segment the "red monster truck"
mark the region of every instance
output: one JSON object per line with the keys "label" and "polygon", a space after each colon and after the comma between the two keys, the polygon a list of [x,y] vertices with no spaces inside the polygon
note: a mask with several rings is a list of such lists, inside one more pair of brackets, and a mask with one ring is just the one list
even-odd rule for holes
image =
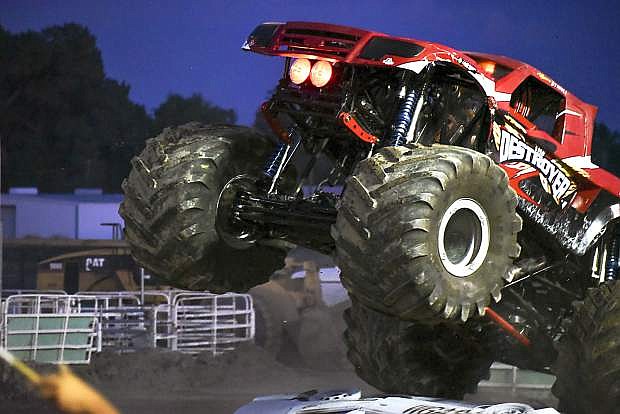
{"label": "red monster truck", "polygon": [[[295,22],[259,24],[242,47],[246,51],[285,57],[283,75],[270,99],[261,106],[266,119],[280,141],[274,148],[267,137],[245,127],[186,125],[168,129],[148,142],[123,186],[126,196],[120,210],[126,224],[125,233],[138,262],[177,286],[215,291],[246,290],[267,280],[293,244],[333,254],[342,271],[342,280],[353,302],[346,314],[349,357],[361,378],[386,391],[457,398],[474,390],[494,359],[558,375],[554,389],[567,413],[614,413],[620,402],[620,286],[618,279],[620,196],[620,179],[598,164],[593,134],[596,108],[578,99],[543,73],[522,62],[500,56],[458,51],[439,44],[335,25]],[[341,186],[342,192],[326,191]]]}

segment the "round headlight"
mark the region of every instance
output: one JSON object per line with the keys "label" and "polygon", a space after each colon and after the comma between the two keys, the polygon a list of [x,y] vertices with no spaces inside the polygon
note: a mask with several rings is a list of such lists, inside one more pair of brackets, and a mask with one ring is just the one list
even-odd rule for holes
{"label": "round headlight", "polygon": [[311,83],[315,86],[320,88],[326,85],[329,81],[332,75],[332,68],[331,64],[325,61],[317,61],[312,67],[310,75]]}
{"label": "round headlight", "polygon": [[301,84],[307,79],[310,74],[311,70],[311,64],[309,60],[304,58],[299,59],[295,59],[291,65],[289,72],[289,75],[292,82],[296,84]]}

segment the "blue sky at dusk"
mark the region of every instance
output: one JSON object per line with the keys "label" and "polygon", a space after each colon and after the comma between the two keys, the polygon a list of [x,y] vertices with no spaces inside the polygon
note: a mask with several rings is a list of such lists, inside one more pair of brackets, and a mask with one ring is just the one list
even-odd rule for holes
{"label": "blue sky at dusk", "polygon": [[12,32],[41,29],[50,25],[74,22],[86,25],[97,38],[108,76],[131,85],[131,98],[152,111],[172,92],[188,95],[197,92],[215,104],[236,110],[240,123],[251,124],[255,110],[281,75],[282,60],[243,52],[239,48],[245,37],[259,22],[297,20],[318,21],[362,27],[392,34],[440,42],[456,48],[507,55],[527,62],[539,68],[582,99],[600,107],[599,118],[613,129],[620,130],[620,23],[620,3],[613,1],[395,1],[363,0],[341,1],[135,1],[0,0],[0,24]]}

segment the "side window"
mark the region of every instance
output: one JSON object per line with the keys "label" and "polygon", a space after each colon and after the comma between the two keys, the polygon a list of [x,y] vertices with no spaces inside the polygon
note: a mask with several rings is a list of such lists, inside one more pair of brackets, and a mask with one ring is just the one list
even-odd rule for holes
{"label": "side window", "polygon": [[565,106],[565,99],[563,95],[533,77],[528,77],[515,91],[512,96],[510,104],[514,109],[533,123],[540,129],[547,132],[551,136],[561,141],[563,125],[562,121],[563,117],[559,116]]}

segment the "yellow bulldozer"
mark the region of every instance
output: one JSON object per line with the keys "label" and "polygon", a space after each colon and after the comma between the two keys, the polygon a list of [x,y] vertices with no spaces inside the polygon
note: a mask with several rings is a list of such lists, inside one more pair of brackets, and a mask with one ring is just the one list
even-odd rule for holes
{"label": "yellow bulldozer", "polygon": [[38,263],[37,276],[37,290],[63,290],[70,294],[80,291],[135,291],[140,289],[140,269],[133,260],[127,247],[113,247],[73,252],[49,258]]}

